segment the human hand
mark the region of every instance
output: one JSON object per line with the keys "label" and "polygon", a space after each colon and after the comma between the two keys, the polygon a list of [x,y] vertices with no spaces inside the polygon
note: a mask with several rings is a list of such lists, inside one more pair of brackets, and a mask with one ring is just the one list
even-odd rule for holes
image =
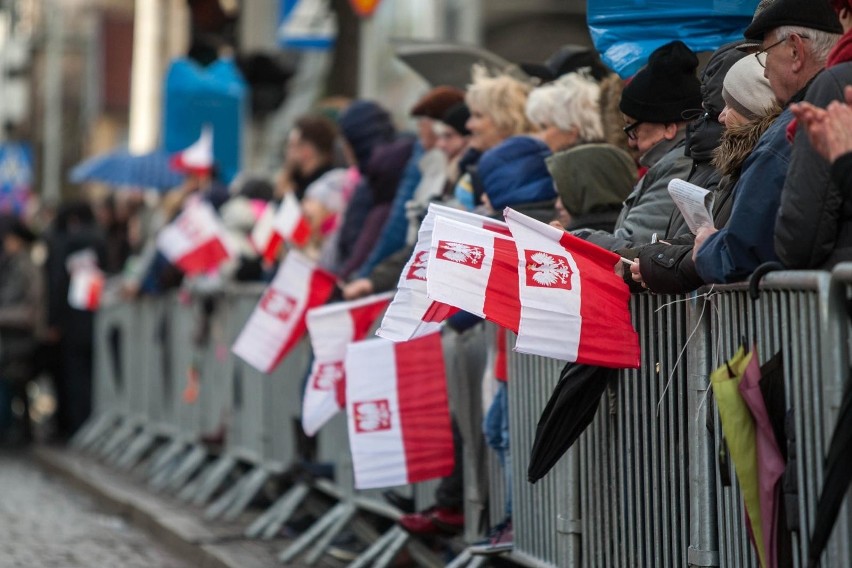
{"label": "human hand", "polygon": [[695,242],[692,254],[693,261],[695,261],[697,256],[698,252],[705,242],[710,236],[718,231],[715,227],[707,226],[701,226],[696,234]]}
{"label": "human hand", "polygon": [[368,278],[361,278],[360,279],[356,279],[342,287],[342,295],[345,300],[352,300],[366,296],[373,292],[373,284]]}
{"label": "human hand", "polygon": [[[794,114],[807,134],[814,148],[822,157],[831,162],[843,155],[852,151],[852,107],[848,104],[838,101],[833,101],[824,110],[805,102],[796,104],[792,109]],[[845,91],[846,100],[852,100],[852,90],[848,86]]]}
{"label": "human hand", "polygon": [[647,287],[641,275],[640,260],[639,258],[635,258],[629,268],[633,281],[639,284],[644,288],[648,288]]}

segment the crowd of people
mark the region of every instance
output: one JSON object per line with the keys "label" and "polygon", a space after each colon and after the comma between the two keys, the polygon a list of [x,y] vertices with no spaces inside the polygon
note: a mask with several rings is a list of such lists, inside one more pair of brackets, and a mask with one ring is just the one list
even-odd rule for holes
{"label": "crowd of people", "polygon": [[[116,295],[128,298],[181,287],[208,296],[230,281],[269,281],[275,270],[249,241],[262,204],[295,195],[311,232],[301,251],[339,279],[334,300],[349,300],[394,289],[415,244],[420,223],[432,201],[498,218],[508,206],[633,260],[623,278],[635,293],[688,293],[708,284],[742,281],[763,263],[776,262],[788,269],[828,269],[852,255],[852,63],[852,3],[848,0],[762,0],[741,41],[718,48],[699,74],[699,57],[677,40],[657,48],[642,68],[626,82],[608,70],[590,50],[568,45],[553,55],[544,66],[491,73],[475,65],[467,90],[435,85],[410,110],[416,133],[399,132],[387,109],[372,101],[356,100],[341,107],[323,106],[296,121],[289,135],[282,168],[274,178],[239,178],[228,188],[216,180],[215,166],[188,171],[185,184],[163,195],[155,206],[133,194],[119,194],[95,209],[81,202],[64,206],[39,236],[20,219],[4,224],[0,276],[0,430],[9,436],[15,399],[26,400],[25,383],[46,368],[55,379],[58,402],[58,435],[69,437],[91,412],[92,313],[68,305],[69,258],[83,250],[93,250]],[[187,278],[156,248],[155,237],[193,198],[209,201],[236,243],[239,254],[214,274]],[[447,533],[464,527],[461,466],[439,485],[434,508],[405,515],[400,523],[412,533]],[[497,344],[493,374],[500,383],[484,421],[484,436],[510,474],[505,346]],[[673,179],[685,180],[713,193],[712,223],[692,231],[667,189]],[[485,545],[497,549],[511,544],[511,490],[507,490],[504,519]],[[445,333],[464,335],[481,320],[461,312],[448,320]],[[32,244],[41,239],[43,271],[33,263]],[[454,421],[456,445],[465,444]],[[406,507],[402,495],[388,497]]]}

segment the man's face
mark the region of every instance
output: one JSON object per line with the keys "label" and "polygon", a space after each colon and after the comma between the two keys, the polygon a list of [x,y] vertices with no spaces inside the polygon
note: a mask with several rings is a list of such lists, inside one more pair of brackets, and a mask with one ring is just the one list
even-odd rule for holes
{"label": "man's face", "polygon": [[628,143],[630,147],[637,150],[640,154],[644,154],[660,142],[666,138],[666,125],[664,124],[639,121],[626,115],[623,115],[624,122],[628,138]]}
{"label": "man's face", "polygon": [[798,83],[800,79],[796,74],[797,61],[793,58],[794,44],[798,41],[801,46],[801,40],[798,35],[789,37],[779,41],[777,30],[771,30],[765,34],[760,49],[754,56],[758,58],[759,63],[764,67],[764,76],[768,81],[773,92],[780,102],[785,103],[790,100],[800,87]]}

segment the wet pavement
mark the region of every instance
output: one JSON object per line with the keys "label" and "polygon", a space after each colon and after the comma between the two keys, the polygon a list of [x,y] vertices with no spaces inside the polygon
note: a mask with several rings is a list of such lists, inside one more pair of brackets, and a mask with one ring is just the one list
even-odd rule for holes
{"label": "wet pavement", "polygon": [[0,568],[190,568],[187,564],[155,542],[149,535],[129,524],[120,517],[102,512],[88,495],[41,470],[32,458],[24,455],[0,451]]}

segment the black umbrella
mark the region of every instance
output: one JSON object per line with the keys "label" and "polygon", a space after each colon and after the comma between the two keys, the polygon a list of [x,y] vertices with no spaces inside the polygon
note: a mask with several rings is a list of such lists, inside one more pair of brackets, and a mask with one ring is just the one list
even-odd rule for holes
{"label": "black umbrella", "polygon": [[501,71],[510,66],[510,62],[489,51],[476,46],[437,41],[397,40],[393,42],[395,55],[403,62],[433,86],[447,85],[466,90],[471,81],[471,67],[475,64],[482,64],[491,71]]}
{"label": "black umbrella", "polygon": [[809,549],[809,567],[818,566],[820,557],[830,536],[839,511],[852,479],[852,383],[847,383],[826,459],[824,482],[817,506],[814,527]]}
{"label": "black umbrella", "polygon": [[572,445],[592,421],[597,411],[601,397],[609,381],[615,378],[618,371],[614,369],[569,363],[563,369],[558,382],[538,422],[535,440],[531,451],[528,469],[528,480],[533,484],[546,475],[549,471]]}

